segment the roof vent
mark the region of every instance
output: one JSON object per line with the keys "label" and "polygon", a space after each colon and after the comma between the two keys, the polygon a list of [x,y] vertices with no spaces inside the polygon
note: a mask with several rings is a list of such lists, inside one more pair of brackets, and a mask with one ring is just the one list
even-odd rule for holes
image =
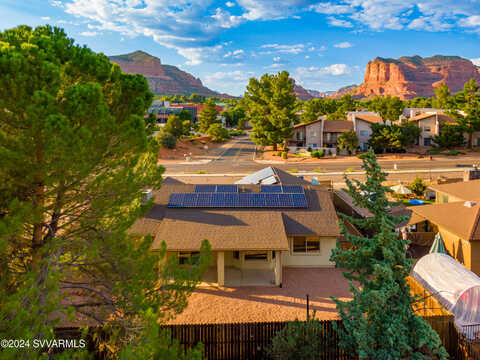
{"label": "roof vent", "polygon": [[465,201],[464,204],[465,207],[471,208],[476,205],[476,202],[474,201]]}
{"label": "roof vent", "polygon": [[142,204],[145,204],[152,199],[152,189],[147,189],[142,192]]}

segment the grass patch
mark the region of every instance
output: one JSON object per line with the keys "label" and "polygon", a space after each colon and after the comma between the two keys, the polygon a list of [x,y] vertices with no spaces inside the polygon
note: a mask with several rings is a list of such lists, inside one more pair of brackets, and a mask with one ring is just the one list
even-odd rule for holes
{"label": "grass patch", "polygon": [[289,172],[292,173],[298,173],[298,169],[293,169]]}
{"label": "grass patch", "polygon": [[357,171],[353,168],[348,168],[344,171],[348,173],[350,172],[354,172]]}
{"label": "grass patch", "polygon": [[318,169],[314,169],[313,172],[316,173],[326,173],[327,171],[328,170]]}
{"label": "grass patch", "polygon": [[196,174],[206,174],[206,171],[204,170],[199,170],[194,173]]}

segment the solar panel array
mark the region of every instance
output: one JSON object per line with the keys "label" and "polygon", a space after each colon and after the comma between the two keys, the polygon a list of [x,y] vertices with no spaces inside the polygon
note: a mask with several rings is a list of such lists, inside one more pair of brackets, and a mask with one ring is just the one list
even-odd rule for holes
{"label": "solar panel array", "polygon": [[236,185],[195,185],[195,193],[238,193],[238,186]]}
{"label": "solar panel array", "polygon": [[246,193],[220,192],[215,192],[177,193],[172,193],[169,200],[168,207],[183,208],[202,208],[217,207],[240,208],[244,207],[267,208],[303,208],[307,207],[307,201],[304,193]]}
{"label": "solar panel array", "polygon": [[303,194],[304,192],[302,186],[294,185],[261,185],[260,189],[261,193],[296,193]]}

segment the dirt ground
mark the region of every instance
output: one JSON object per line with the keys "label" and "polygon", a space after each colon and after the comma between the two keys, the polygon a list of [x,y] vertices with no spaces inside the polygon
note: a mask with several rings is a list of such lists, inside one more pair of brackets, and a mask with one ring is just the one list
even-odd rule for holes
{"label": "dirt ground", "polygon": [[219,143],[215,143],[211,141],[209,136],[204,136],[206,137],[201,137],[189,139],[184,139],[177,142],[175,149],[169,149],[161,147],[159,151],[159,160],[163,161],[166,160],[185,160],[186,156],[190,156],[192,159],[199,158],[205,159],[217,148],[223,144]]}
{"label": "dirt ground", "polygon": [[189,299],[189,304],[182,314],[178,315],[170,324],[201,323],[221,323],[271,321],[282,321],[298,319],[304,320],[306,316],[306,295],[309,294],[310,300],[310,315],[316,310],[316,319],[335,319],[339,318],[334,302],[328,296],[334,296],[344,300],[351,299],[347,281],[343,277],[339,269],[326,268],[322,269],[298,268],[285,268],[283,272],[283,287],[248,287],[226,288],[204,287],[196,289]]}

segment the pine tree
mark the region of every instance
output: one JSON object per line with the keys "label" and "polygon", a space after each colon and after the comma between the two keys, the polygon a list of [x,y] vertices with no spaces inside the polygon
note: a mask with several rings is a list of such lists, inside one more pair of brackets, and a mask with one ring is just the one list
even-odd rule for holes
{"label": "pine tree", "polygon": [[409,274],[413,262],[406,258],[406,247],[408,240],[400,240],[393,227],[405,219],[390,215],[387,210],[389,203],[385,193],[392,191],[381,184],[387,179],[376,160],[375,154],[371,151],[363,156],[363,168],[366,172],[366,181],[351,180],[345,177],[349,193],[352,197],[355,205],[369,210],[373,217],[366,219],[358,219],[343,215],[341,217],[373,236],[367,237],[360,237],[352,235],[347,231],[343,220],[340,221],[342,233],[351,244],[351,249],[342,249],[339,244],[332,252],[331,259],[337,267],[345,269],[344,275],[350,282],[353,299],[347,302],[334,298],[344,326],[340,331],[341,345],[348,354],[358,354],[359,359],[385,360],[392,359],[446,359],[447,355],[438,336],[425,320],[415,315],[411,305],[415,300],[411,295],[406,278]]}
{"label": "pine tree", "polygon": [[[165,248],[158,253],[150,252],[151,236],[137,237],[128,232],[134,222],[153,206],[153,202],[142,204],[142,191],[147,188],[159,189],[164,168],[157,164],[158,145],[153,137],[153,120],[144,116],[153,99],[144,76],[125,74],[105,56],[75,44],[61,29],[43,25],[32,30],[27,25],[0,32],[0,220],[0,338],[43,338],[52,336],[56,316],[62,315],[64,319],[88,321],[101,326],[107,324],[121,330],[117,339],[122,344],[127,338],[132,345],[139,344],[148,311],[160,322],[183,310],[208,261],[208,242],[203,245],[200,265],[188,270],[180,269],[173,260],[166,260]],[[2,358],[38,358],[34,350],[28,348],[11,353],[2,352]]]}
{"label": "pine tree", "polygon": [[255,143],[263,146],[268,145],[272,145],[274,150],[277,150],[277,145],[287,141],[291,137],[294,123],[296,119],[295,110],[295,102],[296,98],[293,91],[294,85],[289,76],[288,72],[283,71],[275,75],[264,74],[259,80],[255,78],[251,78],[245,93],[245,100],[248,111],[247,117],[252,125],[252,139]]}
{"label": "pine tree", "polygon": [[211,125],[217,123],[221,122],[216,118],[219,114],[218,110],[216,109],[216,105],[214,99],[208,99],[205,103],[203,108],[198,115],[199,121],[198,125],[201,132],[205,133]]}

